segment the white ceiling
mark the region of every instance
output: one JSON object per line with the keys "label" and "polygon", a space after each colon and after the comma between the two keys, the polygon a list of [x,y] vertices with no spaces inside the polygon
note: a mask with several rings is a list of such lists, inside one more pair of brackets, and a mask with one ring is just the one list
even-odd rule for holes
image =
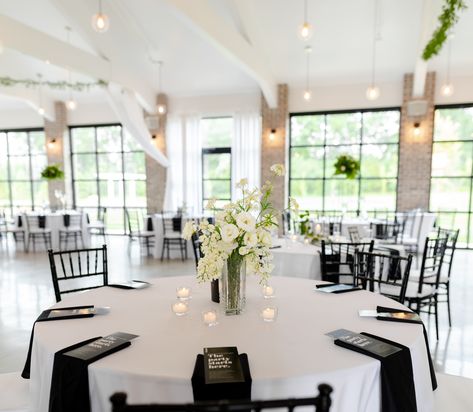
{"label": "white ceiling", "polygon": [[[110,72],[122,72],[137,79],[151,90],[157,91],[156,66],[151,63],[150,56],[163,62],[163,91],[172,96],[192,96],[222,94],[259,90],[258,83],[216,47],[183,20],[167,0],[103,0],[104,9],[111,19],[110,30],[104,34],[96,34],[90,27],[90,18],[97,8],[97,0],[0,0],[0,13],[64,41],[66,37],[65,26],[72,26],[71,44],[85,51],[110,59]],[[371,75],[371,48],[373,32],[373,0],[309,0],[309,21],[314,25],[314,35],[308,43],[312,46],[310,79],[313,85],[323,86],[368,83]],[[303,17],[303,0],[191,0],[196,1],[209,1],[215,11],[231,30],[237,30],[254,47],[278,83],[288,83],[290,87],[300,87],[305,82],[305,64],[304,43],[297,37],[297,28]],[[377,79],[381,82],[400,82],[404,73],[414,71],[419,49],[423,4],[423,0],[378,0],[380,4],[380,39],[377,44]],[[0,57],[0,75],[5,76],[32,78],[41,72],[48,80],[65,80],[67,76],[66,68],[54,66],[55,50],[51,50],[51,65],[7,48],[5,43],[5,51]],[[452,76],[470,76],[473,72],[473,55],[471,48],[473,37],[473,1],[467,0],[469,9],[462,14],[452,42]],[[429,63],[429,70],[437,70],[441,78],[446,72],[446,49]],[[77,96],[79,103],[106,99],[101,91],[95,91]],[[16,106],[19,102],[10,98],[0,98],[0,109]],[[53,92],[50,98],[67,99],[67,92]],[[79,73],[74,73],[74,80],[93,80]],[[436,2],[438,10],[441,0],[427,0]],[[245,8],[238,7],[245,3]]]}

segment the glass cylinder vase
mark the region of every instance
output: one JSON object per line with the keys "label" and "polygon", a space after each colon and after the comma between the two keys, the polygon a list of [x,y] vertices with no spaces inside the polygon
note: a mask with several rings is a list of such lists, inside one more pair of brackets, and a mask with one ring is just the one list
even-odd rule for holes
{"label": "glass cylinder vase", "polygon": [[238,251],[234,251],[229,257],[223,267],[221,281],[221,287],[220,302],[224,307],[225,315],[239,315],[244,309],[246,301],[246,266],[244,256],[239,255]]}

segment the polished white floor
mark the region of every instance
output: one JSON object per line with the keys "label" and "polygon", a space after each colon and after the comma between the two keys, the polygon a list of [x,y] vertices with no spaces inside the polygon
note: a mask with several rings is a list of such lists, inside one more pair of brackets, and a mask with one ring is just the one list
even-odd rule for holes
{"label": "polished white floor", "polygon": [[[55,302],[46,253],[24,253],[21,247],[17,250],[11,241],[6,248],[4,240],[0,238],[0,373],[20,370],[23,366],[32,324],[40,312]],[[470,268],[473,264],[473,251],[457,251],[454,264],[452,283],[452,307],[453,327],[449,329],[446,313],[446,305],[440,305],[440,339],[436,343],[434,321],[424,317],[428,328],[436,369],[451,374],[473,378],[473,275]],[[193,258],[185,262],[174,260],[161,262],[152,257],[142,257],[137,244],[128,245],[128,237],[110,237],[108,238],[109,262],[109,276],[111,282],[123,279],[147,279],[158,277],[194,274],[195,270]],[[101,237],[93,241],[98,246],[101,242]]]}

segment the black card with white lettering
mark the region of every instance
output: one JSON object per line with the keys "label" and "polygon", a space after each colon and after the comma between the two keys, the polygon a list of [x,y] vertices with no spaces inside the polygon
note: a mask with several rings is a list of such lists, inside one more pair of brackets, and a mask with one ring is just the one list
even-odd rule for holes
{"label": "black card with white lettering", "polygon": [[236,347],[217,347],[215,348],[204,348],[204,362],[205,384],[211,384],[228,383],[241,382],[245,381],[239,356],[238,351]]}
{"label": "black card with white lettering", "polygon": [[367,354],[371,354],[377,357],[385,358],[402,350],[400,348],[382,341],[362,334],[355,333],[353,334],[347,334],[338,338],[334,342],[336,345],[362,353]]}

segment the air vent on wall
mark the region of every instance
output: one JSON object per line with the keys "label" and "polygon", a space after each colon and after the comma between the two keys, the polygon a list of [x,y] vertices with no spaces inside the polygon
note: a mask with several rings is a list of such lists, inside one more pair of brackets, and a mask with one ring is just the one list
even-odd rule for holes
{"label": "air vent on wall", "polygon": [[426,115],[427,111],[428,104],[426,100],[412,100],[414,101],[409,101],[407,104],[407,115],[410,117],[422,117]]}
{"label": "air vent on wall", "polygon": [[159,116],[149,116],[145,118],[145,122],[149,130],[155,130],[159,129]]}

